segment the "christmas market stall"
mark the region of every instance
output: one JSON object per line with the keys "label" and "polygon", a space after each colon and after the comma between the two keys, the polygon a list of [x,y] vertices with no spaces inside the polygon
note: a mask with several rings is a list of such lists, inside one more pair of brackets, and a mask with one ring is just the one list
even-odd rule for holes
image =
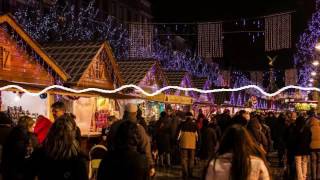
{"label": "christmas market stall", "polygon": [[[191,94],[193,97],[195,101],[193,105],[193,109],[195,113],[196,117],[200,110],[203,112],[203,114],[207,116],[208,115],[213,111],[214,105],[213,99],[211,96],[211,94],[204,93],[200,93],[196,92]],[[192,87],[203,90],[203,89],[207,90],[210,89],[211,85],[211,83],[208,79],[207,77],[192,77]]]}
{"label": "christmas market stall", "polygon": [[[172,89],[167,95],[168,97],[168,103],[172,104],[173,109],[182,111],[186,111],[189,110],[190,106],[193,102],[192,93],[194,97],[195,96],[195,92],[190,92]],[[168,82],[169,87],[170,86],[177,86],[187,88],[191,88],[192,86],[191,81],[191,77],[189,73],[185,71],[184,71],[165,70],[164,72]],[[172,100],[170,102],[169,98],[170,99]]]}
{"label": "christmas market stall", "polygon": [[[70,77],[66,83],[65,81],[65,86],[66,86],[78,89],[91,88],[93,87],[105,89],[114,89],[122,84],[114,57],[108,42],[57,42],[55,43],[43,44],[43,50],[53,58],[63,69]],[[98,135],[101,131],[101,129],[107,126],[108,118],[110,116],[115,116],[119,118],[119,108],[116,99],[127,98],[125,95],[118,94],[107,94],[91,93],[93,94],[64,95],[57,97],[61,100],[64,101],[68,108],[68,111],[73,113],[76,117],[77,123],[81,130],[83,136],[91,136]]]}
{"label": "christmas market stall", "polygon": [[[33,92],[37,92],[48,86],[56,84],[60,84],[68,79],[69,76],[61,69],[59,65],[40,48],[39,44],[32,39],[10,15],[0,16],[0,81],[1,87],[8,85],[17,85],[24,88],[29,91]],[[32,96],[12,88],[0,92],[1,111],[7,111],[15,121],[22,115],[28,115],[36,119],[38,115],[43,115],[49,117],[50,113],[50,104],[52,103],[49,93],[43,94],[39,96]]]}
{"label": "christmas market stall", "polygon": [[[119,61],[117,62],[119,67],[120,73],[124,83],[127,84],[132,84],[136,85],[140,87],[147,92],[152,93],[168,84],[165,76],[158,62],[158,61],[150,59],[131,59],[133,60]],[[133,100],[129,100],[133,103],[138,104],[141,111],[143,115],[146,119],[148,121],[152,119],[154,120],[159,118],[160,113],[164,110],[165,106],[164,102],[165,98],[165,93],[161,93],[155,96],[148,97],[135,90],[131,90],[129,93],[135,96],[139,96],[141,98]],[[123,105],[128,102],[125,100],[121,102]]]}

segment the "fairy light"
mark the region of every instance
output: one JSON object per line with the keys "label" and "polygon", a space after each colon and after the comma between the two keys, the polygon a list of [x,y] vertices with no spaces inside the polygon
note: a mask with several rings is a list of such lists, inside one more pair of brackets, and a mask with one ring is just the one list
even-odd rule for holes
{"label": "fairy light", "polygon": [[275,96],[287,90],[291,89],[295,89],[303,91],[315,91],[320,92],[320,88],[314,87],[304,87],[292,85],[286,86],[272,93],[265,92],[263,89],[258,86],[254,85],[250,85],[244,86],[237,88],[227,88],[229,89],[223,88],[217,89],[205,90],[194,88],[188,88],[177,86],[167,86],[160,89],[154,92],[150,93],[145,91],[140,87],[136,85],[130,84],[128,85],[124,85],[116,89],[112,90],[108,90],[97,88],[88,88],[80,90],[66,87],[58,85],[55,85],[49,86],[40,91],[36,93],[29,92],[29,91],[20,86],[16,85],[9,85],[1,87],[0,90],[1,91],[13,88],[17,89],[23,92],[32,96],[38,96],[52,89],[58,89],[78,94],[90,92],[95,92],[109,94],[116,93],[125,89],[129,88],[133,88],[137,91],[147,96],[154,96],[171,89],[174,89],[182,91],[192,91],[200,93],[205,93],[230,92],[234,92],[241,91],[249,89],[254,89],[258,91],[265,96],[270,97]]}

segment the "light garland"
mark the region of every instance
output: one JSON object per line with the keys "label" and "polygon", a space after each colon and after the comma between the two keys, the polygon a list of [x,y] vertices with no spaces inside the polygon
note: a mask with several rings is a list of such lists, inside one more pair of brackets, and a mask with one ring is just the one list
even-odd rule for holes
{"label": "light garland", "polygon": [[159,94],[163,92],[163,91],[167,91],[171,89],[174,89],[182,91],[190,91],[208,94],[206,93],[228,92],[235,92],[250,89],[254,89],[258,91],[265,96],[270,97],[276,96],[277,95],[287,90],[291,89],[295,89],[303,91],[315,91],[320,92],[320,88],[312,87],[304,87],[292,85],[287,86],[280,89],[275,92],[271,93],[266,92],[261,88],[259,86],[253,85],[249,85],[237,88],[231,88],[227,89],[223,88],[217,89],[205,90],[194,88],[188,88],[176,86],[167,86],[160,89],[154,92],[150,93],[145,91],[140,87],[136,85],[130,84],[128,85],[124,85],[116,89],[112,90],[108,90],[97,88],[88,88],[80,90],[70,88],[59,85],[55,85],[49,86],[40,91],[36,93],[29,92],[29,91],[20,86],[16,85],[9,85],[1,87],[0,90],[1,91],[14,88],[32,96],[38,96],[45,93],[50,90],[53,89],[58,89],[78,94],[90,92],[95,92],[109,94],[116,93],[128,88],[133,88],[145,95],[148,96],[154,96]]}

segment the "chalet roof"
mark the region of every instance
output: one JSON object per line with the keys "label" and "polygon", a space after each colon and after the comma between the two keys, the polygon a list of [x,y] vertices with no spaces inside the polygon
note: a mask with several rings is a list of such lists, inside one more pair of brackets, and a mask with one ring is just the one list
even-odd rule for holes
{"label": "chalet roof", "polygon": [[164,71],[166,78],[167,76],[168,84],[168,85],[173,86],[179,86],[181,83],[184,77],[186,76],[187,72],[185,71],[178,71],[166,70]]}
{"label": "chalet roof", "polygon": [[118,61],[117,63],[119,68],[120,74],[125,84],[133,84],[137,85],[139,82],[143,80],[147,73],[157,62],[158,61],[146,59],[148,60],[134,60]]}
{"label": "chalet roof", "polygon": [[30,47],[39,55],[48,66],[54,70],[54,72],[58,74],[61,79],[65,81],[69,78],[67,73],[63,71],[61,67],[51,58],[40,48],[41,46],[34,40],[29,36],[27,32],[24,31],[24,30],[16,21],[10,14],[0,15],[0,24],[7,23]]}
{"label": "chalet roof", "polygon": [[80,79],[85,71],[89,66],[89,65],[102,46],[103,42],[55,42],[53,43],[49,43],[43,44],[42,48],[49,56],[55,60],[58,64],[70,77],[69,82],[72,83],[77,83]]}
{"label": "chalet roof", "polygon": [[199,89],[203,89],[206,82],[208,78],[206,77],[192,77],[192,86],[195,88]]}

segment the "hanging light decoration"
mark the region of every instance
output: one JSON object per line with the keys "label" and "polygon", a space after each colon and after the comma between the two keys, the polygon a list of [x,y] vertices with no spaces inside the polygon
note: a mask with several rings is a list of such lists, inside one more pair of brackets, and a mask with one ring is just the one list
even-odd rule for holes
{"label": "hanging light decoration", "polygon": [[278,15],[273,15],[265,17],[265,51],[273,51],[283,49],[291,48],[291,14],[289,13],[286,13]]}

